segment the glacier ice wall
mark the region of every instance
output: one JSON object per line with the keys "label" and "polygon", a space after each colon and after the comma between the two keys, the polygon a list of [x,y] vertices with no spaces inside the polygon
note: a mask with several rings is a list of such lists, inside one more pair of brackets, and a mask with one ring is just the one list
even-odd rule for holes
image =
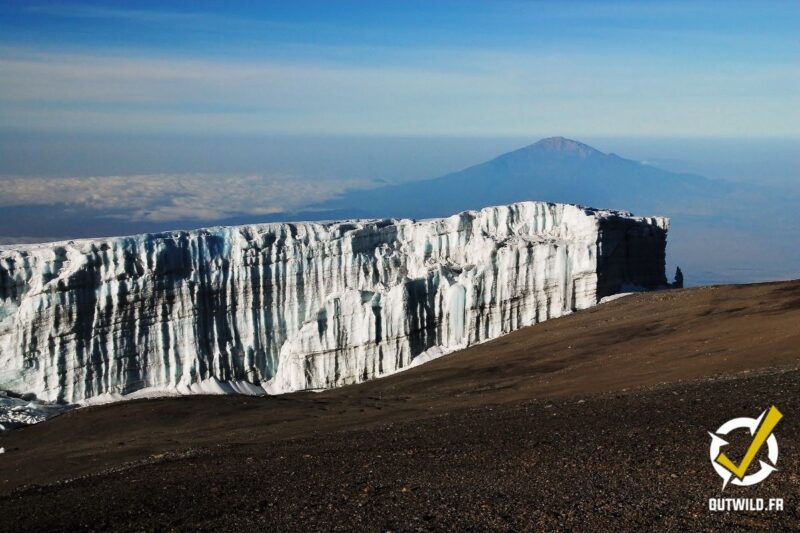
{"label": "glacier ice wall", "polygon": [[430,349],[446,351],[474,344],[540,321],[594,305],[601,298],[632,285],[647,287],[663,286],[667,220],[560,204],[526,202],[462,213],[443,219],[264,224],[44,244],[0,247],[0,389],[37,395],[43,401],[79,402],[105,393],[124,394],[147,388],[192,392],[204,383],[228,383],[237,390],[280,392],[333,387],[359,382],[402,369]]}

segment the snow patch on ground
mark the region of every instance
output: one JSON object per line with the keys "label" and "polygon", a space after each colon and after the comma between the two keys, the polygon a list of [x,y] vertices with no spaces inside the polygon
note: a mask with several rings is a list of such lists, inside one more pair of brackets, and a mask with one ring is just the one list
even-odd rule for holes
{"label": "snow patch on ground", "polygon": [[245,381],[221,381],[213,377],[196,383],[173,386],[148,387],[127,394],[113,393],[105,393],[82,401],[77,404],[82,407],[101,405],[121,401],[139,399],[148,399],[202,394],[209,395],[244,395],[259,396],[271,393],[265,386],[261,386]]}
{"label": "snow patch on ground", "polygon": [[5,431],[40,422],[74,408],[74,406],[49,403],[47,402],[31,401],[20,398],[9,396],[6,392],[0,391],[0,431]]}
{"label": "snow patch on ground", "polygon": [[624,293],[620,293],[604,297],[597,304],[601,304],[609,302],[628,296],[635,294],[637,294],[634,292],[622,292]]}

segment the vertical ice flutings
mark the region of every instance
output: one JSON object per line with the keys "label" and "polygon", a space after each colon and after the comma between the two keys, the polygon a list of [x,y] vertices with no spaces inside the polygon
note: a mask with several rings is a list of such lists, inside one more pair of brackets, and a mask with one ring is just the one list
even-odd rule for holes
{"label": "vertical ice flutings", "polygon": [[397,371],[428,350],[446,351],[480,342],[540,321],[594,305],[601,298],[631,285],[653,287],[665,284],[664,259],[667,220],[560,204],[528,202],[461,213],[444,219],[264,224],[45,244],[0,247],[0,389],[35,394],[42,400],[76,402],[106,393],[125,394],[145,388],[190,392],[206,390],[208,384],[244,392],[267,390],[273,392],[341,386]]}

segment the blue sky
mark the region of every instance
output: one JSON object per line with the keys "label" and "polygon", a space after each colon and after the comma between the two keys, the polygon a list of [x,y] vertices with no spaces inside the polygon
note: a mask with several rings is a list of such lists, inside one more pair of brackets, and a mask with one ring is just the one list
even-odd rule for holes
{"label": "blue sky", "polygon": [[470,136],[526,136],[560,134],[573,136],[800,137],[800,4],[796,2],[551,2],[296,2],[268,3],[190,2],[22,2],[0,1],[0,132],[190,135],[315,134]]}

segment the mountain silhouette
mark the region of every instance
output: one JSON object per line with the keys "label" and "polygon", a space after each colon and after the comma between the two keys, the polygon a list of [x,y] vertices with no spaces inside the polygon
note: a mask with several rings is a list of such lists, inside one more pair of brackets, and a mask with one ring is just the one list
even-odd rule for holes
{"label": "mountain silhouette", "polygon": [[734,190],[732,184],[695,175],[674,173],[611,154],[606,154],[580,142],[560,137],[550,137],[480,164],[436,178],[365,190],[350,190],[340,198],[324,203],[321,207],[343,211],[352,210],[354,216],[423,218],[448,215],[463,210],[527,200],[574,203],[595,207],[627,210],[640,214],[680,213],[699,215],[709,212],[708,198],[721,196]]}
{"label": "mountain silhouette", "polygon": [[346,191],[340,198],[315,206],[314,210],[291,214],[296,219],[319,218],[330,212],[351,218],[409,217],[422,218],[445,216],[464,210],[528,200],[572,203],[598,208],[619,209],[641,215],[664,215],[671,218],[667,256],[670,269],[679,263],[685,271],[688,285],[728,282],[796,278],[800,272],[800,251],[792,245],[800,228],[796,195],[765,186],[710,179],[694,174],[672,172],[613,154],[607,154],[580,142],[562,137],[550,137],[480,164],[435,178],[364,190]]}

